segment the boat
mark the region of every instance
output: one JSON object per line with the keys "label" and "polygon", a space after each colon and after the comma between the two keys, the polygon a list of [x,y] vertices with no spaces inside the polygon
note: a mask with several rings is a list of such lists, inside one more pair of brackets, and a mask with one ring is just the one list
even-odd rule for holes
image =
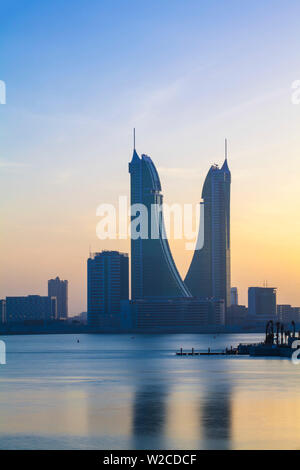
{"label": "boat", "polygon": [[283,323],[279,322],[276,323],[276,332],[274,332],[274,324],[272,320],[267,322],[264,342],[249,344],[239,344],[237,348],[237,354],[247,354],[251,356],[268,357],[287,357],[291,358],[294,351],[300,348],[300,342],[295,342],[300,339],[300,332],[298,332],[298,336],[296,338],[295,323],[294,321],[291,322],[292,326],[292,331],[288,330],[285,330]]}

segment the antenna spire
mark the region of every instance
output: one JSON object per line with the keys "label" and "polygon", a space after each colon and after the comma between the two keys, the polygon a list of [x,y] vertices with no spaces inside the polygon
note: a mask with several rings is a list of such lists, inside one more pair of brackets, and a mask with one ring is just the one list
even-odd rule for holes
{"label": "antenna spire", "polygon": [[227,160],[228,153],[227,150],[227,138],[225,138],[225,160]]}
{"label": "antenna spire", "polygon": [[135,127],[133,130],[133,143],[134,145],[133,146],[135,151]]}

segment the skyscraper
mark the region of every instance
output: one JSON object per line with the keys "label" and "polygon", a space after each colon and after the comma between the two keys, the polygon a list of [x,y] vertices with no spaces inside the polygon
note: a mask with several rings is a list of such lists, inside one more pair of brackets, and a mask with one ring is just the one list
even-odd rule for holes
{"label": "skyscraper", "polygon": [[161,193],[161,185],[158,173],[150,157],[144,154],[140,159],[137,153],[134,145],[133,157],[129,165],[129,172],[131,176],[131,201],[132,221],[137,217],[144,214],[143,209],[146,208],[146,215],[144,219],[144,227],[139,227],[140,235],[135,238],[131,232],[131,285],[132,299],[154,296],[161,297],[185,297],[190,296],[189,291],[184,284],[177,269],[172,256],[166,236],[162,211],[163,196]]}
{"label": "skyscraper", "polygon": [[206,177],[202,192],[201,212],[198,242],[188,271],[185,279],[185,283],[193,296],[199,297],[224,299],[226,310],[230,305],[230,278],[231,274],[230,269],[230,194],[231,176],[227,161],[227,144],[225,140],[225,160],[221,168],[216,165],[212,165]]}
{"label": "skyscraper", "polygon": [[54,279],[48,280],[48,297],[56,297],[57,301],[57,319],[68,319],[68,280],[61,280],[58,276]]}
{"label": "skyscraper", "polygon": [[102,252],[91,255],[87,262],[87,296],[88,311],[87,313],[89,326],[96,327],[119,327],[120,319],[120,304],[121,300],[128,300],[129,296],[129,274],[128,255],[117,251],[102,251]]}

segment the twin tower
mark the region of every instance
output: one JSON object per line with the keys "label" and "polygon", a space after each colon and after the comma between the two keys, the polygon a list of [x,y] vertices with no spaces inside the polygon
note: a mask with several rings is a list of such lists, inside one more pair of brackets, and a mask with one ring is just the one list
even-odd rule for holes
{"label": "twin tower", "polygon": [[198,242],[188,271],[184,281],[181,277],[174,262],[166,235],[162,210],[163,198],[159,176],[155,166],[150,157],[145,155],[139,156],[134,148],[132,160],[129,164],[129,171],[131,178],[131,206],[141,204],[147,208],[148,218],[148,233],[158,233],[156,238],[131,237],[131,284],[132,300],[153,297],[169,298],[176,297],[191,297],[211,299],[224,299],[226,308],[230,306],[230,194],[231,176],[227,161],[227,144],[225,140],[225,160],[221,169],[216,165],[211,166],[205,180],[202,192],[201,213]]}

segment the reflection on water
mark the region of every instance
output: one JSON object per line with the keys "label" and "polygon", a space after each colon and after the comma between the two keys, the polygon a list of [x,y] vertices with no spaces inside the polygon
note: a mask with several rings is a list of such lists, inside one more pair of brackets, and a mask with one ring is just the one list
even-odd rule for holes
{"label": "reflection on water", "polygon": [[200,415],[203,439],[202,447],[206,449],[214,449],[216,446],[220,449],[229,449],[231,446],[231,399],[230,390],[226,388],[217,391],[214,387],[212,389],[208,389],[207,393],[200,408]]}
{"label": "reflection on water", "polygon": [[14,336],[5,338],[7,345],[7,365],[0,367],[0,448],[39,448],[176,449],[300,448],[300,369],[287,359],[235,357],[177,357],[173,354],[178,347],[204,349],[217,349],[243,342],[260,340],[256,335],[143,335],[134,338],[124,335],[81,335],[80,344],[72,335],[51,335],[47,336]]}
{"label": "reflection on water", "polygon": [[132,419],[132,448],[136,449],[147,448],[148,444],[146,439],[150,439],[152,448],[162,448],[166,445],[164,440],[165,432],[167,411],[166,408],[168,398],[166,389],[165,391],[161,385],[154,384],[150,385],[142,385],[136,389],[133,400]]}

